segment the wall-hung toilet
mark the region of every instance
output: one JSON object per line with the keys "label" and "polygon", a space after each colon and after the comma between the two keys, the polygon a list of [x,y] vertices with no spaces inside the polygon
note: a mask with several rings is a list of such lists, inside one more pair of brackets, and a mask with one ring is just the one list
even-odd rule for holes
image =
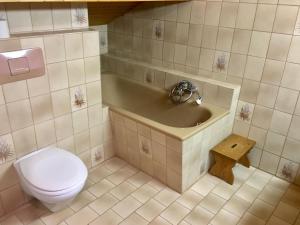
{"label": "wall-hung toilet", "polygon": [[26,193],[41,201],[48,209],[54,212],[63,208],[69,204],[83,188],[88,174],[87,169],[83,162],[78,157],[67,151],[53,147],[48,147],[29,154],[17,160],[14,164],[15,167],[19,176],[21,185]]}

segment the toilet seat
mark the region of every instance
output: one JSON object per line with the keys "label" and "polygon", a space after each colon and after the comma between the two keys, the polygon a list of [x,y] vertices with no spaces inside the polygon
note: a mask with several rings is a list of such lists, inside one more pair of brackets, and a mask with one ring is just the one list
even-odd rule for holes
{"label": "toilet seat", "polygon": [[23,160],[20,164],[20,171],[24,180],[31,189],[40,194],[50,196],[57,196],[66,194],[82,185],[85,181],[87,177],[87,170],[85,166],[79,158],[75,156],[71,153],[61,149],[51,147],[53,148],[45,149],[41,152]]}

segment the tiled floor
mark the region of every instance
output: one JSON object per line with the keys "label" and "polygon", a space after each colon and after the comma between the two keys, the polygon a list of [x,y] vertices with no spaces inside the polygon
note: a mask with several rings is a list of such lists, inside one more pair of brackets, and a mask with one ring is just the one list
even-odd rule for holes
{"label": "tiled floor", "polygon": [[142,225],[146,224],[159,225],[179,224],[184,225],[232,225],[236,224],[245,225],[286,225],[290,224],[300,225],[300,187],[291,185],[286,182],[254,168],[248,169],[238,165],[234,171],[236,178],[233,186],[207,174],[186,192],[181,195],[173,191],[142,172],[132,167],[118,158],[114,158],[93,169],[90,173],[88,183],[85,189],[69,207],[57,213],[51,213],[42,206],[37,201],[33,201],[2,219],[1,225],[20,225],[24,224],[37,225],[83,225],[87,224],[96,225],[112,225],[116,224],[129,225]]}

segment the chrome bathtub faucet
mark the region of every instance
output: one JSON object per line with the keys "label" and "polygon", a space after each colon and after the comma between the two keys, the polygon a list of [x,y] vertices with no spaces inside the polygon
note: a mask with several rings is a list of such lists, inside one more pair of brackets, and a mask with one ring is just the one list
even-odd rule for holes
{"label": "chrome bathtub faucet", "polygon": [[186,102],[195,94],[197,95],[195,99],[196,104],[198,105],[202,104],[203,99],[202,96],[200,96],[198,89],[192,82],[185,80],[181,80],[181,81],[177,83],[171,91],[169,95],[169,96],[174,103],[179,104]]}

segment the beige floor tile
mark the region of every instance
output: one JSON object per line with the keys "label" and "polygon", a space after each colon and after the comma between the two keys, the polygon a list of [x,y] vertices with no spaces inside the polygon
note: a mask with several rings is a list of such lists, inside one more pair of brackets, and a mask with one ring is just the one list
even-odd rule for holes
{"label": "beige floor tile", "polygon": [[67,208],[60,211],[53,213],[49,213],[49,214],[42,217],[41,218],[44,224],[49,225],[56,225],[63,221],[67,218],[68,218],[74,214],[74,211],[72,209],[68,208]]}
{"label": "beige floor tile", "polygon": [[257,199],[256,199],[252,205],[248,210],[250,213],[265,221],[268,220],[275,208],[272,206],[268,204],[261,200]]}
{"label": "beige floor tile", "polygon": [[161,217],[158,217],[152,221],[150,221],[152,222],[148,224],[150,225],[170,225],[170,223],[166,220]]}
{"label": "beige floor tile", "polygon": [[208,181],[204,179],[201,179],[195,183],[192,187],[192,191],[193,190],[202,195],[202,196],[206,196],[216,185],[215,184]]}
{"label": "beige floor tile", "polygon": [[96,199],[96,197],[89,192],[88,191],[84,191],[80,193],[71,204],[70,207],[72,210],[77,211],[84,207],[88,204]]}
{"label": "beige floor tile", "polygon": [[251,175],[251,174],[255,172],[256,169],[252,167],[248,168],[238,164],[233,168],[234,178],[235,176],[235,181],[238,180],[242,181],[243,182],[248,179]]}
{"label": "beige floor tile", "polygon": [[105,179],[104,179],[102,180],[89,188],[88,191],[92,193],[94,195],[98,197],[99,197],[104,194],[108,192],[113,188],[116,186],[107,180]]}
{"label": "beige floor tile", "polygon": [[138,172],[138,173],[129,178],[127,181],[128,182],[133,185],[137,187],[139,187],[152,180],[152,178],[148,175],[142,172]]}
{"label": "beige floor tile", "polygon": [[95,211],[100,215],[102,214],[109,209],[119,202],[117,198],[114,197],[110,194],[105,194],[90,204],[89,207],[93,209]]}
{"label": "beige floor tile", "polygon": [[38,202],[36,201],[32,201],[32,204],[30,204],[26,207],[22,208],[19,210],[17,210],[16,215],[21,222],[25,225],[35,222],[37,220],[43,215],[49,212],[47,209]]}
{"label": "beige floor tile", "polygon": [[200,202],[199,206],[200,206],[210,211],[215,214],[221,209],[224,204],[225,204],[226,200],[220,197],[219,196],[212,193],[210,193]]}
{"label": "beige floor tile", "polygon": [[251,203],[237,196],[234,196],[225,204],[224,209],[225,209],[230,212],[240,217],[244,214],[245,211],[250,207]]}
{"label": "beige floor tile", "polygon": [[102,165],[101,165],[89,172],[89,179],[90,179],[95,182],[97,182],[103,179],[113,173],[112,172],[111,170],[110,170],[106,167]]}
{"label": "beige floor tile", "polygon": [[239,223],[239,225],[264,225],[265,223],[266,222],[253,215],[249,213],[245,213],[241,219]]}
{"label": "beige floor tile", "polygon": [[280,202],[275,210],[273,215],[291,224],[295,221],[299,213],[299,210],[296,208],[290,205],[283,202]]}
{"label": "beige floor tile", "polygon": [[219,211],[211,222],[212,225],[234,225],[238,223],[239,219],[240,218],[236,216],[227,211],[222,209],[222,210]]}
{"label": "beige floor tile", "polygon": [[266,225],[290,225],[290,224],[274,216],[272,216],[269,221],[268,221]]}
{"label": "beige floor tile", "polygon": [[289,183],[288,182],[277,177],[273,176],[268,183],[271,187],[279,189],[283,191],[287,191],[285,190],[289,187]]}
{"label": "beige floor tile", "polygon": [[190,224],[193,225],[207,225],[211,221],[214,216],[214,214],[203,208],[199,206],[197,206],[184,220]]}
{"label": "beige floor tile", "polygon": [[114,196],[120,200],[124,199],[126,197],[131,193],[136,190],[136,187],[127,182],[124,182],[122,183],[111,190],[110,193]]}
{"label": "beige floor tile", "polygon": [[131,194],[132,196],[141,202],[144,203],[154,196],[154,195],[159,191],[155,189],[150,186],[151,185],[146,184],[142,186]]}
{"label": "beige floor tile", "polygon": [[23,225],[19,219],[15,216],[14,215],[9,217],[0,223],[2,224],[0,225]]}
{"label": "beige floor tile", "polygon": [[231,197],[236,191],[238,187],[235,185],[231,185],[224,182],[220,182],[212,191],[212,193],[213,193],[227,200],[231,198]]}
{"label": "beige floor tile", "polygon": [[152,199],[147,202],[135,212],[137,213],[144,218],[150,222],[151,221],[161,213],[165,208],[165,206],[164,206],[157,201],[153,199]]}
{"label": "beige floor tile", "polygon": [[290,185],[288,189],[282,198],[282,201],[292,206],[298,208],[296,209],[300,209],[300,187],[292,184],[293,185]]}
{"label": "beige floor tile", "polygon": [[29,225],[46,225],[39,219],[36,220],[28,224]]}
{"label": "beige floor tile", "polygon": [[273,176],[265,172],[258,170],[256,170],[250,177],[246,182],[246,184],[255,188],[261,190],[265,187],[268,182],[272,177]]}
{"label": "beige floor tile", "polygon": [[125,218],[127,217],[138,208],[142,205],[141,203],[132,197],[130,196],[128,196],[113,207],[112,209],[122,217]]}
{"label": "beige floor tile", "polygon": [[155,189],[158,189],[156,190],[160,191],[168,186],[166,186],[166,185],[162,183],[155,179],[153,179],[149,181],[148,184],[149,185]]}
{"label": "beige floor tile", "polygon": [[275,188],[274,188],[269,184],[268,184],[259,195],[258,198],[264,201],[269,204],[274,206],[277,205],[284,193],[285,192],[279,189]]}
{"label": "beige floor tile", "polygon": [[148,221],[143,218],[137,214],[135,213],[132,214],[122,222],[121,221],[120,225],[144,225],[148,224]]}
{"label": "beige floor tile", "polygon": [[126,166],[115,172],[107,177],[106,178],[107,180],[116,185],[118,185],[124,181],[128,178],[135,174],[137,171],[138,170],[133,167],[129,166]]}
{"label": "beige floor tile", "polygon": [[249,202],[253,202],[256,198],[258,195],[260,191],[257,189],[246,184],[244,184],[236,193],[235,195]]}
{"label": "beige floor tile", "polygon": [[184,206],[189,209],[193,209],[203,198],[203,196],[194,191],[190,189],[191,190],[188,190],[179,197],[176,201],[183,205]]}
{"label": "beige floor tile", "polygon": [[173,203],[165,210],[161,213],[161,217],[162,217],[168,221],[172,224],[177,224],[191,211],[180,204],[176,202],[174,203]]}
{"label": "beige floor tile", "polygon": [[98,214],[94,211],[88,207],[86,207],[80,210],[72,216],[67,219],[66,222],[69,225],[86,225],[90,223],[92,221],[98,217]]}
{"label": "beige floor tile", "polygon": [[158,193],[155,197],[155,199],[161,203],[162,204],[166,206],[170,205],[173,202],[178,198],[180,197],[180,194],[179,194],[171,189],[169,188],[167,188]]}
{"label": "beige floor tile", "polygon": [[109,210],[103,214],[96,219],[92,222],[91,221],[90,225],[116,225],[120,223],[123,219],[122,217],[121,217],[111,210]]}
{"label": "beige floor tile", "polygon": [[113,172],[117,171],[118,170],[127,165],[127,163],[123,160],[119,158],[115,157],[113,158],[108,160],[104,162],[104,166],[106,167]]}

